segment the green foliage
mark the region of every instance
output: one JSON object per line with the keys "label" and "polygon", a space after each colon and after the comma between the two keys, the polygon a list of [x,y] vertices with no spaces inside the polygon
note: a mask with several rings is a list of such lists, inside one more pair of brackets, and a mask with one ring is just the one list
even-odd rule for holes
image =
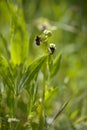
{"label": "green foliage", "polygon": [[56,58],[53,63],[53,66],[51,72],[51,77],[55,75],[59,69],[61,60],[61,56],[63,55],[59,54]]}
{"label": "green foliage", "polygon": [[4,57],[2,55],[0,58],[0,75],[2,79],[4,84],[6,84],[14,93],[14,81],[13,77],[11,73],[10,67],[8,63]]}
{"label": "green foliage", "polygon": [[86,61],[87,53],[87,35],[86,37],[87,29],[87,7],[86,9],[87,1],[63,0],[14,0],[16,1],[8,0],[1,0],[0,3],[0,130],[63,130],[87,130],[87,102],[86,98],[87,94],[87,59]]}
{"label": "green foliage", "polygon": [[[20,93],[25,86],[26,88],[27,83],[29,86],[30,83],[38,73],[38,72],[40,69],[42,65],[46,59],[47,56],[43,56],[39,58],[29,65],[29,66],[25,71],[22,76],[18,85],[18,93]],[[28,89],[29,89],[29,88],[28,87]]]}
{"label": "green foliage", "polygon": [[25,24],[23,19],[22,16],[16,17],[14,13],[14,17],[13,15],[12,20],[11,35],[11,55],[12,61],[14,64],[18,64],[22,63],[26,60],[28,53],[28,34],[27,33]]}

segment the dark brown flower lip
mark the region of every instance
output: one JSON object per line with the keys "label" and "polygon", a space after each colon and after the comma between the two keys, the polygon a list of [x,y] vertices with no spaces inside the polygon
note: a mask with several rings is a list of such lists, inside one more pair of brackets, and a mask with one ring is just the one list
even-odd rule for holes
{"label": "dark brown flower lip", "polygon": [[51,53],[52,55],[54,53],[55,49],[55,48],[50,47]]}
{"label": "dark brown flower lip", "polygon": [[41,42],[41,37],[40,36],[36,36],[35,41],[36,41],[36,45],[38,45],[39,46]]}

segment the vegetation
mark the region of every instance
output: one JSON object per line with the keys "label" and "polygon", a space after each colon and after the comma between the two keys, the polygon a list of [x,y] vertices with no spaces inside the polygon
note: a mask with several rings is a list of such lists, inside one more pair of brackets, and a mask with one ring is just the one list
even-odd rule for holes
{"label": "vegetation", "polygon": [[86,43],[87,39],[86,35],[87,31],[87,17],[86,19],[87,8],[86,7],[87,1],[73,0],[70,1],[68,0],[20,0],[1,0],[0,3],[0,130],[87,130],[87,99],[86,101],[87,93],[87,79],[87,75],[86,77],[87,69],[86,70],[87,63],[86,59],[87,53],[87,45]]}

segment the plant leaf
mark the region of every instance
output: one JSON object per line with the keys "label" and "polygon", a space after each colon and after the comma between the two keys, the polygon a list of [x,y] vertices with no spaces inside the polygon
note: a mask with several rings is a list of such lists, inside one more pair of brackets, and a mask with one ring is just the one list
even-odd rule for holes
{"label": "plant leaf", "polygon": [[55,76],[58,71],[60,66],[62,54],[60,53],[55,59],[53,63],[53,67],[51,73],[51,78],[52,76],[53,78],[54,74]]}
{"label": "plant leaf", "polygon": [[45,92],[45,105],[49,105],[53,98],[56,94],[57,90],[57,87],[49,87],[48,85],[49,89]]}
{"label": "plant leaf", "polygon": [[47,57],[46,55],[44,56],[42,56],[37,59],[32,63],[30,64],[28,68],[27,68],[23,74],[18,86],[18,92],[19,94],[22,90],[23,89],[28,86],[26,85],[28,84],[29,85],[31,81],[38,72],[45,61]]}
{"label": "plant leaf", "polygon": [[53,117],[49,119],[47,120],[49,121],[47,121],[50,126],[54,121],[55,121],[57,117],[61,114],[68,104],[70,100],[71,99],[68,100],[63,104],[59,110],[57,110],[57,111]]}
{"label": "plant leaf", "polygon": [[28,39],[28,33],[27,31],[25,22],[23,18],[23,13],[20,8],[20,10],[15,10],[14,6],[13,6],[10,4],[8,4],[8,8],[12,18],[11,25],[11,59],[13,63],[18,65],[22,63],[24,63],[24,62],[26,59],[28,55],[28,44],[29,46]]}
{"label": "plant leaf", "polygon": [[9,59],[10,57],[10,52],[9,52],[7,40],[5,38],[2,34],[1,32],[0,35],[1,40],[2,38],[3,46],[3,50],[6,57],[7,58]]}
{"label": "plant leaf", "polygon": [[0,56],[0,77],[2,78],[4,85],[7,85],[14,93],[14,82],[12,74],[8,63],[6,59],[2,56]]}

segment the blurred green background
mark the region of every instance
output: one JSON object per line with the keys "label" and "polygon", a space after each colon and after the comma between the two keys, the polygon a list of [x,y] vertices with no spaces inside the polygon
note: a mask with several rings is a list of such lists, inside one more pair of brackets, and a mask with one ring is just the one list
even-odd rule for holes
{"label": "blurred green background", "polygon": [[[57,130],[57,129],[62,130],[87,130],[87,1],[85,0],[0,0],[0,54],[3,54],[6,58],[10,59],[9,51],[10,49],[10,44],[11,31],[10,27],[12,22],[11,19],[11,12],[9,11],[8,2],[11,2],[17,12],[18,21],[20,24],[21,20],[21,17],[19,17],[19,14],[22,14],[28,34],[29,53],[28,51],[28,53],[31,60],[37,57],[42,54],[42,50],[36,46],[35,45],[35,36],[41,33],[41,31],[45,26],[48,30],[52,30],[53,35],[52,38],[50,38],[49,42],[54,42],[56,45],[56,51],[54,55],[54,57],[60,52],[62,52],[62,61],[60,69],[58,73],[52,80],[52,86],[56,86],[58,87],[56,96],[50,106],[50,107],[55,108],[59,106],[65,102],[66,100],[71,99],[70,102],[65,109],[63,113],[59,116],[54,125],[54,129]],[[2,35],[4,36],[7,42],[3,42]],[[49,113],[51,113],[49,108]],[[8,51],[6,51],[6,47],[7,49]]]}

